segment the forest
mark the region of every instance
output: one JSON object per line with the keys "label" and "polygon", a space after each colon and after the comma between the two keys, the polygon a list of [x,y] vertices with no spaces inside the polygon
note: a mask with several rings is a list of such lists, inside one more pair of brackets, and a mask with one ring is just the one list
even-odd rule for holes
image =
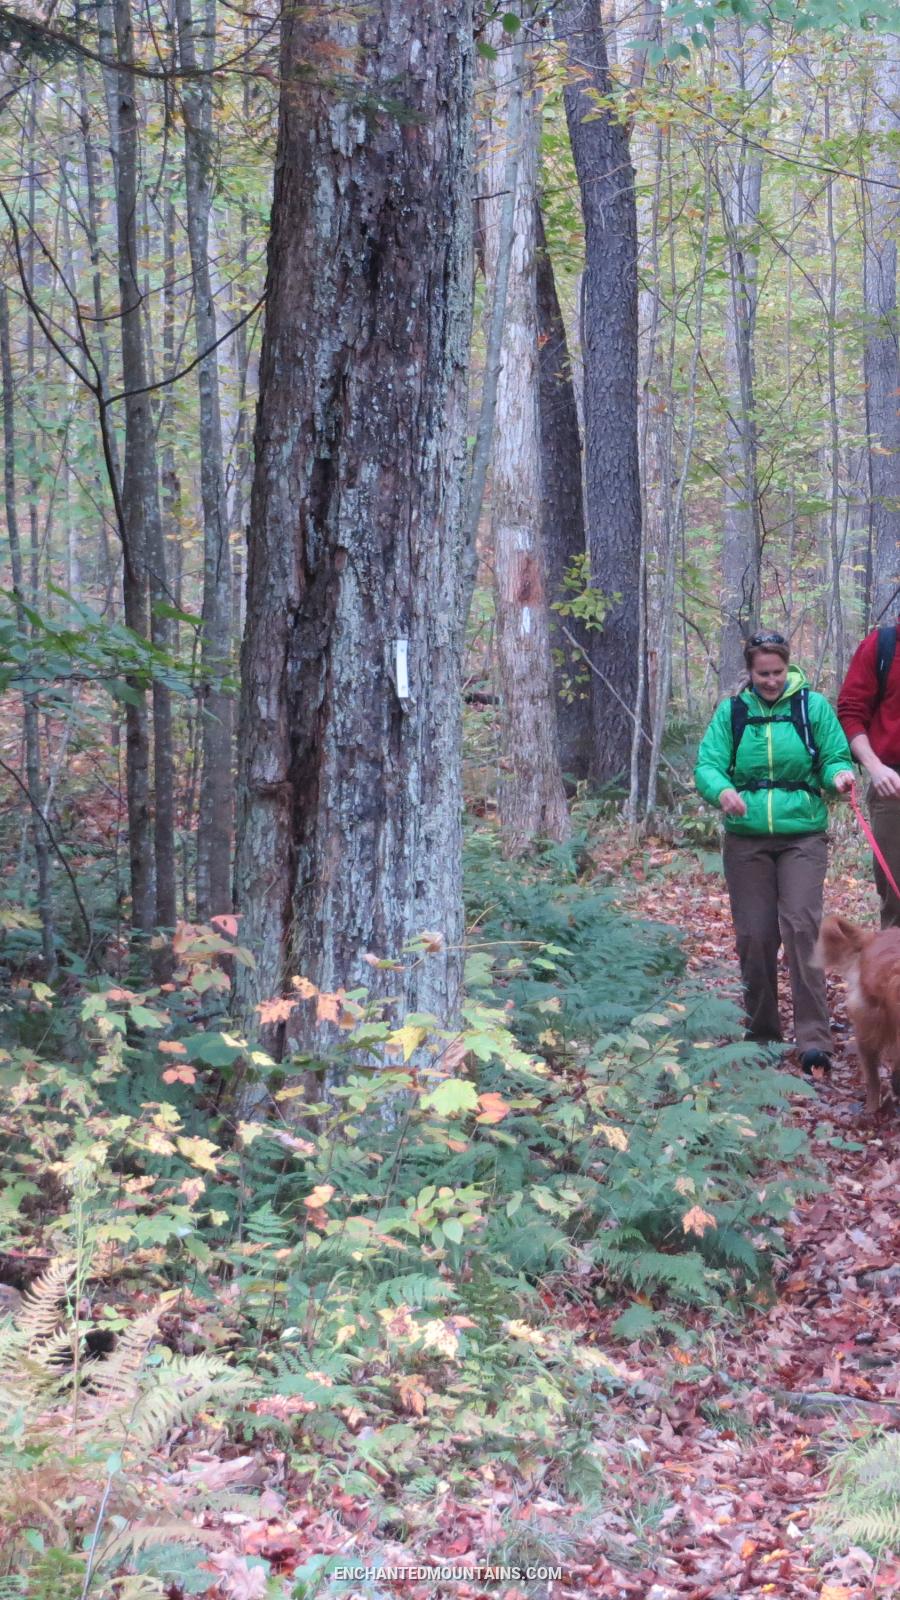
{"label": "forest", "polygon": [[[900,1597],[899,1141],[893,1104],[863,1114],[842,984],[827,979],[835,1071],[816,1075],[746,1033],[717,811],[694,787],[696,749],[718,703],[737,693],[751,637],[791,650],[820,705],[835,700],[861,639],[900,614],[900,344],[896,303],[900,167],[900,11],[891,0],[22,0],[0,4],[0,1263],[0,1600],[478,1600],[762,1600]],[[871,927],[878,911],[869,852],[850,806],[834,803],[824,908]]]}

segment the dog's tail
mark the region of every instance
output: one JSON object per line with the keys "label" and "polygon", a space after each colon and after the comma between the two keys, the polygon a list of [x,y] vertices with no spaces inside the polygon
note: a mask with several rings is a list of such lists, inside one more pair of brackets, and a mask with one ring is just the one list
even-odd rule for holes
{"label": "dog's tail", "polygon": [[873,937],[872,931],[857,926],[843,917],[830,915],[823,919],[814,955],[816,962],[827,969],[845,972],[858,960],[862,951]]}

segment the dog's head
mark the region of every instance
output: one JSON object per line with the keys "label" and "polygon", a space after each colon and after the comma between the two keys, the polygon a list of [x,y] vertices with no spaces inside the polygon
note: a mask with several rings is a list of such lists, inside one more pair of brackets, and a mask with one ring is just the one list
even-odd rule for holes
{"label": "dog's head", "polygon": [[857,963],[862,952],[875,936],[873,930],[862,929],[841,916],[826,916],[822,922],[814,957],[820,965],[827,969],[845,973]]}

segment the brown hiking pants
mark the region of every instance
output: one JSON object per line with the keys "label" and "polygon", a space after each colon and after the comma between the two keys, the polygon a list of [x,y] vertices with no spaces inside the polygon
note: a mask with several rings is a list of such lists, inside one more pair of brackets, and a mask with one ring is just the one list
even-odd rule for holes
{"label": "brown hiking pants", "polygon": [[[895,879],[900,885],[900,799],[891,796],[879,797],[870,786],[868,797],[868,806],[872,831]],[[873,857],[874,879],[880,902],[880,922],[882,928],[900,927],[900,902],[888,882],[885,874],[877,859]]]}
{"label": "brown hiking pants", "polygon": [[756,1040],[779,1040],[782,1036],[778,1005],[777,964],[779,945],[783,942],[788,962],[793,1002],[795,1039],[799,1050],[832,1050],[823,970],[812,962],[822,914],[823,887],[827,864],[827,839],[824,831],[796,836],[751,836],[725,835],[723,857],[744,992],[748,1033]]}

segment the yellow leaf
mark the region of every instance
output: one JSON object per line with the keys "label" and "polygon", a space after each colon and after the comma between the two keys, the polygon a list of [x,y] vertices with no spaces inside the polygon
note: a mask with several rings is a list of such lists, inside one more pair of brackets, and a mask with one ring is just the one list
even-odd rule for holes
{"label": "yellow leaf", "polygon": [[318,993],[316,986],[307,978],[300,976],[294,976],[291,980],[291,986],[303,999],[307,999],[311,998]]}
{"label": "yellow leaf", "polygon": [[324,1206],[331,1199],[335,1192],[334,1186],[327,1184],[320,1184],[304,1199],[305,1206],[312,1210],[317,1210]]}
{"label": "yellow leaf", "polygon": [[819,1600],[853,1600],[853,1591],[848,1587],[841,1585],[825,1584],[820,1592]]}
{"label": "yellow leaf", "polygon": [[509,1320],[504,1325],[505,1332],[511,1337],[539,1348],[544,1348],[548,1342],[544,1333],[537,1329],[532,1328],[521,1320]]}
{"label": "yellow leaf", "polygon": [[391,1033],[387,1040],[387,1045],[390,1050],[401,1050],[403,1062],[408,1061],[414,1052],[424,1041],[428,1035],[428,1027],[407,1024]]}
{"label": "yellow leaf", "polygon": [[609,1146],[622,1151],[627,1151],[629,1147],[628,1138],[624,1131],[620,1128],[612,1125],[602,1124],[596,1124],[593,1130],[594,1133],[601,1133]]}
{"label": "yellow leaf", "polygon": [[192,1137],[180,1136],[176,1140],[179,1151],[194,1165],[202,1169],[215,1173],[216,1169],[215,1155],[218,1151],[218,1147],[211,1141],[200,1137]]}

